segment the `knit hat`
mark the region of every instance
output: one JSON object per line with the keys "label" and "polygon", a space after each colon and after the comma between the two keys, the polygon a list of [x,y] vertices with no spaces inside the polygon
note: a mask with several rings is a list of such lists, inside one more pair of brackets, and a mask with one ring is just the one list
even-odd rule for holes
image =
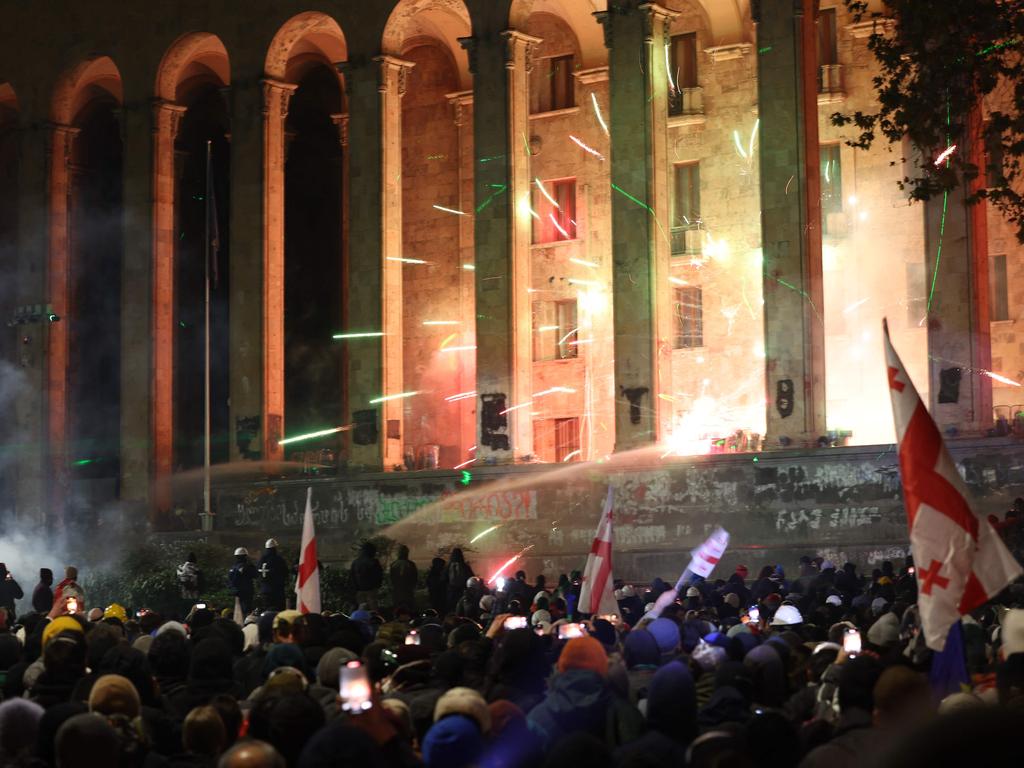
{"label": "knit hat", "polygon": [[741,634],[751,634],[751,629],[745,624],[741,623],[730,627],[726,634],[728,638],[733,638]]}
{"label": "knit hat", "polygon": [[725,603],[733,608],[738,610],[740,606],[740,599],[738,595],[734,593],[729,593],[724,596],[723,601]]}
{"label": "knit hat", "polygon": [[637,666],[657,666],[660,660],[660,651],[656,641],[651,633],[645,629],[635,629],[627,633],[624,644],[624,656],[627,668],[631,669]]}
{"label": "knit hat", "polygon": [[291,609],[278,612],[274,617],[272,625],[272,630],[278,630],[282,624],[293,625],[297,619],[301,618],[303,614],[297,610]]}
{"label": "knit hat", "polygon": [[653,635],[656,641],[660,652],[664,654],[674,651],[679,646],[680,640],[680,630],[678,625],[670,619],[666,618],[658,618],[647,627],[648,631]]}
{"label": "knit hat", "polygon": [[608,657],[606,651],[599,641],[591,636],[571,639],[563,648],[557,662],[557,669],[561,674],[570,670],[588,670],[594,672],[605,678],[608,672]]}
{"label": "knit hat", "polygon": [[168,621],[160,626],[156,631],[155,636],[158,636],[169,631],[174,631],[178,632],[182,635],[187,637],[187,632],[185,627],[181,623],[174,621]]}
{"label": "knit hat", "polygon": [[83,635],[83,630],[81,624],[73,618],[69,616],[60,616],[51,621],[43,630],[42,639],[42,645],[44,649],[49,641],[58,634],[67,631],[71,631]]}
{"label": "knit hat", "polygon": [[436,722],[427,732],[422,745],[422,757],[427,768],[467,768],[478,763],[484,748],[483,738],[474,720],[463,715],[452,715]]}
{"label": "knit hat", "polygon": [[485,734],[489,732],[491,727],[491,717],[486,701],[478,691],[467,687],[455,687],[450,689],[438,699],[434,709],[434,722],[436,723],[451,715],[460,715],[471,719],[477,725],[479,734]]}
{"label": "knit hat", "polygon": [[536,610],[531,617],[531,625],[536,626],[542,623],[551,624],[551,614],[546,610]]}
{"label": "knit hat", "polygon": [[895,614],[890,612],[883,615],[874,623],[868,631],[867,636],[868,641],[874,645],[881,646],[894,645],[899,642],[899,619]]}
{"label": "knit hat", "polygon": [[735,573],[745,580],[749,575],[749,570],[746,566],[741,564],[736,567]]}
{"label": "knit hat", "polygon": [[885,609],[887,605],[887,600],[883,597],[877,597],[871,601],[871,611],[876,616],[880,615]]}
{"label": "knit hat", "polygon": [[340,668],[344,664],[357,658],[356,654],[345,648],[337,647],[327,650],[321,657],[317,666],[317,679],[320,684],[329,689],[337,689],[339,685]]}
{"label": "knit hat", "polygon": [[38,727],[44,712],[43,706],[23,698],[12,698],[0,703],[0,754],[12,759],[22,756],[21,753],[26,752],[35,746]]}
{"label": "knit hat", "polygon": [[107,716],[114,715],[123,715],[129,718],[138,717],[141,711],[141,702],[139,694],[132,683],[126,678],[120,675],[107,674],[100,677],[93,686],[88,699],[89,711]]}

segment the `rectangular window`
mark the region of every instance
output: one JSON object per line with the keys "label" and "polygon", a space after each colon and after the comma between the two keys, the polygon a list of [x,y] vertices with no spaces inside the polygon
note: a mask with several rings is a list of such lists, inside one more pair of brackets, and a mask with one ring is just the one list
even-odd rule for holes
{"label": "rectangular window", "polygon": [[1010,320],[1007,272],[1007,255],[994,255],[990,257],[989,270],[990,304],[990,322]]}
{"label": "rectangular window", "polygon": [[577,358],[578,351],[577,303],[575,299],[533,302],[533,356],[535,361],[544,361]]}
{"label": "rectangular window", "polygon": [[581,461],[579,420],[576,416],[567,418],[545,419],[534,421],[534,451],[537,457],[543,461],[553,463]]}
{"label": "rectangular window", "polygon": [[1004,154],[1001,135],[991,132],[986,122],[986,131],[984,139],[986,154],[986,186],[990,188],[1000,187],[1006,184],[1003,167],[1004,163]]}
{"label": "rectangular window", "polygon": [[671,225],[672,233],[672,253],[676,255],[701,253],[700,231],[702,227],[700,212],[700,171],[698,163],[675,164],[673,172],[672,219]]}
{"label": "rectangular window", "polygon": [[674,348],[679,349],[699,348],[703,346],[702,289],[697,285],[674,288],[675,310],[675,341]]}
{"label": "rectangular window", "polygon": [[821,216],[822,220],[821,224],[823,234],[838,234],[834,224],[830,226],[830,217],[843,211],[840,144],[821,144],[820,149]]}
{"label": "rectangular window", "polygon": [[570,108],[575,105],[574,97],[573,68],[574,64],[572,55],[567,55],[541,59],[536,62],[531,73],[530,92],[530,114],[536,114]]}
{"label": "rectangular window", "polygon": [[539,244],[577,239],[576,212],[576,194],[575,179],[563,179],[552,181],[543,181],[535,180],[533,192],[533,243]]}
{"label": "rectangular window", "polygon": [[817,53],[819,66],[834,65],[838,63],[836,24],[836,8],[828,8],[820,10],[816,23],[817,31]]}
{"label": "rectangular window", "polygon": [[669,115],[680,115],[685,113],[685,105],[684,90],[698,87],[698,77],[697,38],[696,33],[691,32],[672,36],[670,42],[669,63]]}

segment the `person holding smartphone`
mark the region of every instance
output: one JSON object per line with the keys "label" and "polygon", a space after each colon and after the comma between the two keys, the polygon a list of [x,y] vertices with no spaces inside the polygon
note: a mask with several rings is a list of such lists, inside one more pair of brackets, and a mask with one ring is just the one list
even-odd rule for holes
{"label": "person holding smartphone", "polygon": [[15,601],[19,599],[23,598],[24,594],[20,586],[8,570],[5,563],[0,563],[0,607],[7,609],[8,615],[13,619],[15,615]]}

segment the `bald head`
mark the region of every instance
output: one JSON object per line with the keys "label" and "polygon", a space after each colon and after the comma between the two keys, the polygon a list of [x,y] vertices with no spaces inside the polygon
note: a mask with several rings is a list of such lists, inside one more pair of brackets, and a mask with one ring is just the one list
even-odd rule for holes
{"label": "bald head", "polygon": [[218,768],[287,768],[284,759],[270,744],[257,740],[249,740],[239,743],[223,754],[218,763]]}

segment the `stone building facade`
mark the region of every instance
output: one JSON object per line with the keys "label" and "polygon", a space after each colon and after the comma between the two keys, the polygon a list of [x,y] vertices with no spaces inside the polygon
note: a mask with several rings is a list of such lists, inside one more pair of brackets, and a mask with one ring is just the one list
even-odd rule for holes
{"label": "stone building facade", "polygon": [[[892,441],[880,340],[882,316],[941,425],[974,434],[991,427],[993,401],[1011,417],[1024,367],[1024,345],[1015,338],[1020,247],[997,212],[952,204],[940,238],[935,204],[910,206],[897,188],[905,148],[850,149],[829,115],[871,107],[873,64],[866,45],[873,23],[854,23],[840,1],[761,0],[757,19],[748,0],[412,0],[130,4],[95,1],[12,6],[0,57],[0,301],[12,322],[2,341],[2,491],[20,517],[39,520],[82,504],[121,499],[160,514],[195,497],[191,471],[203,464],[204,276],[210,271],[210,452],[214,463],[273,475],[295,470],[461,468],[483,463],[595,461],[620,451],[664,443],[666,455]],[[953,367],[963,375],[954,402],[940,402],[938,382]]]}

